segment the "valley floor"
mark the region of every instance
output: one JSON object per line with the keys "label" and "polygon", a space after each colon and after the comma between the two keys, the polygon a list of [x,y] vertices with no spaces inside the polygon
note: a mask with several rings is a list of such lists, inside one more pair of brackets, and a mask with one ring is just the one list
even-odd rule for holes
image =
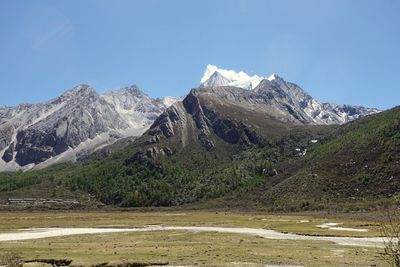
{"label": "valley floor", "polygon": [[[0,212],[0,262],[16,256],[26,261],[38,259],[63,259],[72,260],[71,266],[90,266],[106,262],[113,266],[122,263],[142,263],[167,264],[171,266],[268,266],[273,265],[318,266],[386,266],[382,257],[381,238],[374,238],[380,235],[380,227],[378,222],[328,218],[317,216],[272,215],[259,213],[199,212],[189,211],[138,212]],[[357,243],[341,243],[336,240],[353,240]],[[72,231],[75,235],[63,235]],[[31,229],[33,228],[52,228],[50,229]]]}

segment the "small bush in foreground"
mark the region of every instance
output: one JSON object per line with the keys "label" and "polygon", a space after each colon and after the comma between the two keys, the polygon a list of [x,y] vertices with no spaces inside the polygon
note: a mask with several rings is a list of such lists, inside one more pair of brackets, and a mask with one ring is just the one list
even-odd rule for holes
{"label": "small bush in foreground", "polygon": [[387,223],[382,223],[381,227],[382,231],[382,235],[384,236],[384,257],[386,261],[390,264],[390,266],[400,267],[400,212],[397,208],[392,210],[388,210],[387,215]]}

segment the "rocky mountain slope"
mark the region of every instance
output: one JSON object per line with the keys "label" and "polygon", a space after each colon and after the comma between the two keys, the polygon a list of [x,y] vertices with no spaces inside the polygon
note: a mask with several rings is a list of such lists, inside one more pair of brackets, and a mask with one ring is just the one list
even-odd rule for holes
{"label": "rocky mountain slope", "polygon": [[[29,169],[35,167],[44,167],[54,163],[73,160],[86,155],[103,146],[109,144],[125,136],[137,136],[143,133],[148,128],[158,115],[162,113],[167,107],[162,100],[152,100],[136,86],[117,90],[101,95],[88,85],[79,85],[68,91],[59,97],[48,102],[35,105],[29,104],[0,108],[0,170],[6,170]],[[168,98],[169,104],[175,99]]]}
{"label": "rocky mountain slope", "polygon": [[256,75],[250,76],[243,72],[237,72],[230,70],[220,69],[213,65],[208,65],[201,80],[200,88],[208,87],[231,86],[239,87],[245,89],[263,92],[267,92],[265,97],[269,98],[284,109],[293,109],[297,113],[301,113],[304,123],[323,124],[343,124],[361,117],[379,112],[379,110],[372,108],[366,108],[358,106],[331,104],[333,103],[323,103],[313,98],[305,91],[296,84],[286,81],[274,73],[268,77],[261,77]]}
{"label": "rocky mountain slope", "polygon": [[258,91],[250,91],[235,87],[218,87],[212,88],[192,89],[182,102],[176,103],[169,108],[154,122],[150,128],[137,142],[142,142],[140,146],[143,150],[146,149],[146,155],[153,158],[160,153],[169,156],[187,147],[200,146],[206,151],[215,150],[217,144],[239,145],[247,147],[261,143],[261,137],[267,138],[279,137],[296,125],[302,125],[302,121],[288,112],[284,112],[280,107],[275,107],[258,94]]}
{"label": "rocky mountain slope", "polygon": [[[378,111],[376,109],[358,108],[347,106],[331,106],[336,112],[324,109],[325,106],[312,98],[298,86],[287,82],[274,74],[271,79],[264,79],[252,91],[236,87],[225,86],[219,87],[202,87],[191,91],[182,102],[176,103],[168,109],[154,122],[150,128],[139,140],[145,140],[141,146],[145,149],[148,156],[153,157],[158,154],[170,155],[182,149],[191,144],[197,143],[208,151],[215,149],[216,144],[221,143],[233,145],[240,144],[247,147],[259,144],[263,139],[279,138],[296,127],[307,125],[317,125],[338,124],[344,121],[350,121]],[[310,111],[309,106],[313,106],[314,110]],[[320,113],[315,113],[318,106]]]}

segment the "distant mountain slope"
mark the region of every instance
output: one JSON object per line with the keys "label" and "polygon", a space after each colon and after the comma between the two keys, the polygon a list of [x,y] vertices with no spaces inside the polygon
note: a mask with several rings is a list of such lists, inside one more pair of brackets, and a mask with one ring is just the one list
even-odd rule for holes
{"label": "distant mountain slope", "polygon": [[[74,160],[90,153],[98,148],[111,143],[125,136],[137,136],[143,133],[167,106],[162,101],[151,99],[135,86],[120,89],[101,95],[88,85],[80,85],[68,91],[56,99],[43,103],[35,105],[28,104],[11,107],[0,108],[0,170],[29,169],[33,167],[44,167],[58,162]],[[169,98],[169,103],[173,103],[175,99]]]}
{"label": "distant mountain slope", "polygon": [[108,93],[103,94],[102,96],[117,112],[129,126],[128,129],[129,132],[128,135],[139,136],[143,131],[143,130],[148,128],[153,122],[163,111],[167,107],[157,105],[154,100],[150,98],[145,94],[136,86],[119,89]]}
{"label": "distant mountain slope", "polygon": [[358,106],[331,104],[333,103],[322,103],[312,97],[296,84],[286,81],[277,75],[273,74],[267,78],[255,75],[250,76],[243,72],[238,73],[232,70],[228,70],[220,69],[213,65],[208,65],[201,82],[200,88],[210,87],[233,86],[239,87],[245,89],[259,91],[267,91],[266,97],[276,100],[283,109],[289,108],[296,110],[296,113],[302,113],[305,123],[326,124],[342,124],[367,115],[379,112],[379,110],[372,108],[366,108]]}

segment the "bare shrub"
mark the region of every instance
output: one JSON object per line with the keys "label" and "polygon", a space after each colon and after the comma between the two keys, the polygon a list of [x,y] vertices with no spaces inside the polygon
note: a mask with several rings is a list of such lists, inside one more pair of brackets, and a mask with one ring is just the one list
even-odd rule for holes
{"label": "bare shrub", "polygon": [[400,212],[398,208],[396,209],[388,209],[386,216],[386,221],[382,222],[381,227],[382,235],[384,238],[384,255],[383,253],[384,258],[391,266],[400,267]]}

